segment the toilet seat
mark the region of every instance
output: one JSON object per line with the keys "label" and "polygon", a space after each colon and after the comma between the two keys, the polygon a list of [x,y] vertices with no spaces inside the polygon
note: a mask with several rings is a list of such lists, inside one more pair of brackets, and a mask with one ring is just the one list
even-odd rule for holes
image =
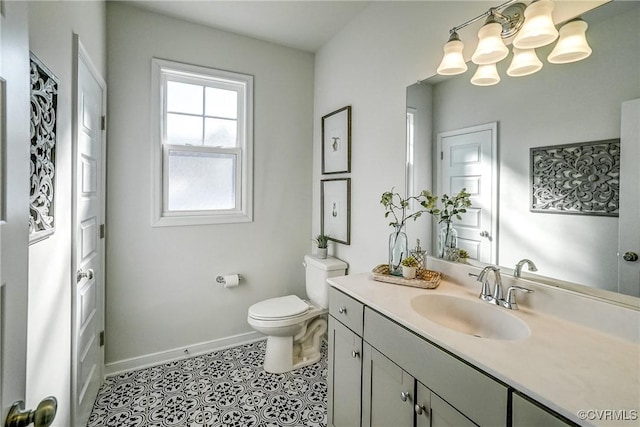
{"label": "toilet seat", "polygon": [[295,295],[288,295],[288,296],[273,298],[259,302],[251,306],[248,311],[249,317],[258,320],[285,320],[299,317],[307,313],[310,309],[310,305]]}

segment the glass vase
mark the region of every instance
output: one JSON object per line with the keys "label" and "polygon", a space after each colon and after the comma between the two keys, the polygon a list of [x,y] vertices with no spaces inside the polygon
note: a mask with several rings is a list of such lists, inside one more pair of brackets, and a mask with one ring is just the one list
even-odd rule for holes
{"label": "glass vase", "polygon": [[458,261],[459,251],[457,247],[457,240],[458,234],[451,222],[445,222],[439,232],[438,245],[438,256],[443,259],[453,261]]}
{"label": "glass vase", "polygon": [[408,248],[408,242],[407,235],[402,231],[403,227],[402,225],[397,225],[389,237],[389,273],[393,275],[402,276],[402,268],[401,261],[409,255]]}

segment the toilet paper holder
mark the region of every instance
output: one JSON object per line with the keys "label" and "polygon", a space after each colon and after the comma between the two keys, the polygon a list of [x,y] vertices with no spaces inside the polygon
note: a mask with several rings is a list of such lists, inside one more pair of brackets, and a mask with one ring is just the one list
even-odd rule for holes
{"label": "toilet paper holder", "polygon": [[[225,285],[226,283],[225,275],[218,275],[215,280],[216,280],[216,282],[222,285]],[[234,275],[226,275],[227,277],[230,276],[237,276],[238,282],[242,280],[243,278],[240,274],[236,274]]]}

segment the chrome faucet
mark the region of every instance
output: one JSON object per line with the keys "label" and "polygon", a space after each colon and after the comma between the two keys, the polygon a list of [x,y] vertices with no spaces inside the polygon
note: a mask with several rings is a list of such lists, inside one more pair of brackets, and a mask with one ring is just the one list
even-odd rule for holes
{"label": "chrome faucet", "polygon": [[[502,290],[502,285],[500,273],[500,269],[495,266],[486,266],[480,273],[477,277],[477,281],[482,283],[482,289],[481,293],[479,297],[481,300],[489,302],[493,304],[499,305],[501,300],[503,299]],[[487,279],[487,276],[490,271],[494,273],[494,290],[492,295]]]}
{"label": "chrome faucet", "polygon": [[526,264],[528,268],[529,271],[538,271],[538,270],[534,262],[528,259],[521,259],[516,265],[514,272],[514,277],[519,278],[521,277],[521,273],[522,267]]}
{"label": "chrome faucet", "polygon": [[[512,286],[508,288],[506,299],[503,299],[501,276],[500,275],[500,269],[495,266],[486,266],[478,275],[471,273],[467,273],[471,276],[476,277],[477,281],[482,283],[482,289],[479,297],[481,300],[513,310],[518,310],[518,306],[516,302],[515,291],[520,291],[528,293],[531,293],[535,291],[519,286]],[[495,284],[493,294],[491,292],[487,277],[487,276],[491,270],[494,274]],[[528,260],[523,260],[523,263],[529,260]],[[532,266],[535,270],[535,265]]]}

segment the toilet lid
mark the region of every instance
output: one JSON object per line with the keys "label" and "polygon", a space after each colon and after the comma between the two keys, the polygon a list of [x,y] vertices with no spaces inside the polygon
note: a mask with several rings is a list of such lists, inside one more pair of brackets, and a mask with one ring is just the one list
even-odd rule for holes
{"label": "toilet lid", "polygon": [[273,319],[297,316],[304,313],[309,310],[309,306],[305,301],[294,295],[288,295],[288,296],[273,298],[256,303],[249,308],[249,314],[252,318],[259,319]]}

